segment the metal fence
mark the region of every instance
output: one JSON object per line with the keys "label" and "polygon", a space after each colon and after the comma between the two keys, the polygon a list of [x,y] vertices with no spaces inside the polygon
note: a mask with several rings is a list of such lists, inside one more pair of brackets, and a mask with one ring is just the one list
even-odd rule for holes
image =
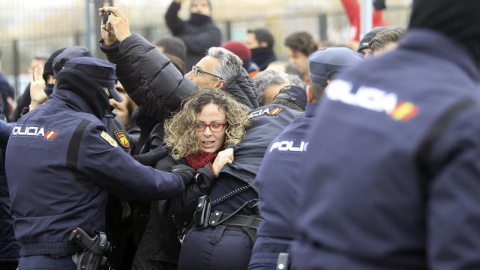
{"label": "metal fence", "polygon": [[[15,1],[7,1],[12,3],[14,12],[20,13],[22,18],[38,21],[38,25],[31,28],[17,27],[16,31],[22,31],[21,37],[11,38],[12,34],[2,34],[5,30],[0,29],[1,70],[17,89],[18,95],[28,83],[28,67],[35,56],[48,56],[58,48],[78,45],[90,47],[97,57],[105,57],[98,50],[96,43],[99,38],[99,33],[95,32],[99,22],[96,13],[96,7],[104,5],[98,0],[78,0],[78,4],[69,6],[64,5],[51,9],[50,15],[58,15],[49,21],[43,20],[36,15],[35,10],[23,7],[15,7]],[[282,41],[291,33],[298,30],[307,30],[319,41],[327,41],[331,43],[343,43],[348,41],[350,28],[345,14],[341,11],[326,13],[317,11],[305,12],[286,12],[265,16],[231,19],[233,20],[217,19],[216,22],[222,32],[223,41],[245,39],[247,29],[259,27],[265,27],[271,30],[274,35],[276,42],[274,48],[280,59],[286,59],[286,54]],[[129,19],[132,32],[140,34],[152,42],[170,33],[165,25],[163,16],[166,6],[147,8],[141,6],[136,8],[124,7],[125,13]],[[409,6],[391,6],[384,14],[391,25],[400,26],[406,26],[410,10]],[[2,22],[11,25],[22,24],[22,22]],[[4,11],[0,11],[0,23],[4,19]],[[122,9],[121,2],[118,7]],[[90,32],[88,25],[90,20]]]}

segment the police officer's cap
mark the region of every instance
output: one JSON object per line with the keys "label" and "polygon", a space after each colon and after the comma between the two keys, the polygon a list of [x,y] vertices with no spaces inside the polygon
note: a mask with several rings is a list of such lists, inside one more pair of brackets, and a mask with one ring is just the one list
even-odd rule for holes
{"label": "police officer's cap", "polygon": [[116,67],[115,64],[99,59],[91,57],[78,57],[67,61],[65,64],[65,68],[68,68],[83,72],[85,74],[92,79],[98,84],[109,89],[111,95],[115,100],[119,102],[123,101],[123,99],[116,89],[115,86],[117,78],[115,74]]}
{"label": "police officer's cap", "polygon": [[305,109],[307,102],[307,97],[305,88],[298,86],[293,85],[289,85],[282,88],[279,92],[274,98],[274,100],[283,99],[287,100],[297,105],[303,109]]}
{"label": "police officer's cap", "polygon": [[66,62],[71,59],[78,57],[93,57],[92,53],[86,47],[80,46],[74,46],[65,49],[53,59],[53,73],[55,77],[57,76],[58,72],[60,72],[65,65]]}
{"label": "police officer's cap", "polygon": [[310,75],[311,81],[319,84],[323,86],[327,86],[329,78],[331,80],[332,75],[339,71],[343,68],[354,64],[362,61],[363,57],[358,53],[347,48],[339,47],[333,47],[320,50],[315,52],[310,55],[309,58]]}

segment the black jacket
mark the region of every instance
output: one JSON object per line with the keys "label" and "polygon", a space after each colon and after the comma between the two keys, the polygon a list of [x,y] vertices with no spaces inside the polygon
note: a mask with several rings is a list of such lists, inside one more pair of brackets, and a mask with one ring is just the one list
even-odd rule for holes
{"label": "black jacket", "polygon": [[256,109],[259,105],[254,86],[251,80],[247,71],[243,68],[241,68],[241,71],[234,77],[230,79],[222,89],[230,94],[239,102],[245,105],[250,109]]}
{"label": "black jacket", "polygon": [[166,23],[173,35],[183,40],[187,48],[187,56],[186,65],[187,69],[199,62],[201,58],[203,58],[210,47],[217,47],[221,45],[221,40],[222,36],[220,31],[211,18],[210,18],[203,24],[193,24],[189,21],[183,21],[177,16],[180,9],[180,4],[172,2],[165,15]]}
{"label": "black jacket", "polygon": [[[157,201],[152,202],[150,210],[150,219],[137,251],[134,261],[132,269],[136,270],[141,269],[171,269],[176,269],[175,265],[177,265],[181,246],[177,236],[179,231],[188,226],[192,220],[193,213],[195,209],[198,197],[209,194],[214,181],[214,177],[211,171],[211,167],[207,164],[205,167],[198,170],[201,180],[194,184],[188,186],[182,196],[167,200]],[[155,167],[157,170],[170,171],[172,167],[179,164],[188,165],[184,159],[175,160],[169,155],[158,162]]]}
{"label": "black jacket", "polygon": [[180,106],[181,100],[198,89],[192,82],[181,74],[168,58],[156,49],[153,45],[138,34],[133,34],[120,43],[116,43],[110,46],[105,46],[101,43],[101,49],[106,55],[109,61],[117,65],[116,75],[124,87],[129,96],[137,105],[142,107],[142,112],[160,122],[164,120],[166,113],[168,116],[168,111],[176,111]]}
{"label": "black jacket", "polygon": [[[127,93],[137,105],[142,107],[142,113],[147,116],[151,117],[157,121],[161,122],[173,112],[179,109],[181,102],[184,98],[197,90],[197,86],[191,81],[182,75],[165,55],[160,52],[150,43],[141,36],[137,34],[133,34],[120,43],[116,43],[110,46],[105,46],[100,42],[100,46],[103,52],[105,52],[109,61],[117,65],[117,76]],[[235,77],[228,81],[222,89],[231,94],[238,101],[244,104],[251,109],[258,108],[258,103],[252,82],[249,78],[248,73],[242,68],[241,72]]]}
{"label": "black jacket", "polygon": [[[219,178],[222,183],[214,187],[215,181],[208,165],[199,170],[202,177],[200,184],[192,184],[187,187],[185,192],[182,196],[167,201],[153,202],[150,213],[151,219],[148,225],[134,261],[133,269],[151,269],[155,265],[159,267],[165,267],[166,263],[177,264],[180,249],[177,237],[177,230],[189,225],[192,221],[198,197],[205,195],[211,195],[213,200],[226,194],[228,188],[237,188],[246,184],[252,185],[265,151],[272,140],[294,119],[300,116],[301,112],[295,111],[282,105],[269,105],[252,111],[249,116],[252,122],[245,137],[235,150],[235,162],[230,166],[224,166]],[[226,204],[220,204],[213,209],[230,213],[230,209],[235,208],[244,203],[245,198],[256,198],[256,186],[254,189],[228,200]],[[175,164],[186,164],[185,160],[175,161],[169,156],[156,163],[156,169],[169,171]],[[249,214],[248,211],[240,214]]]}

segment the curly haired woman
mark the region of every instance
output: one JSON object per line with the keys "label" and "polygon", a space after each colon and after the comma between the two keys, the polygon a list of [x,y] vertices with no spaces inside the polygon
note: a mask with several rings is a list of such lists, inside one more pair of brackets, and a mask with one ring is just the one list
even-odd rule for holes
{"label": "curly haired woman", "polygon": [[248,124],[247,113],[244,106],[237,102],[228,94],[223,91],[203,89],[194,93],[183,102],[181,110],[171,119],[165,123],[165,142],[170,154],[155,165],[156,169],[168,171],[174,166],[181,164],[189,166],[196,170],[198,174],[196,183],[189,186],[181,198],[177,198],[165,201],[154,202],[151,208],[150,219],[134,260],[133,269],[176,269],[180,250],[180,243],[177,238],[177,233],[181,233],[190,225],[197,202],[199,196],[208,195],[222,168],[234,160],[233,149],[226,147],[238,144],[245,134],[245,128]]}

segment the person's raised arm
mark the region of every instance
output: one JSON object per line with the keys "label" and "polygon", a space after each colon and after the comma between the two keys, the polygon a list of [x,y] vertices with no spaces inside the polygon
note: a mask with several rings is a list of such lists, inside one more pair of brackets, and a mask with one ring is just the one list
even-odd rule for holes
{"label": "person's raised arm", "polygon": [[166,23],[173,35],[179,35],[184,26],[185,22],[181,19],[178,17],[178,13],[181,7],[183,0],[174,0],[169,7],[165,15],[165,17]]}

